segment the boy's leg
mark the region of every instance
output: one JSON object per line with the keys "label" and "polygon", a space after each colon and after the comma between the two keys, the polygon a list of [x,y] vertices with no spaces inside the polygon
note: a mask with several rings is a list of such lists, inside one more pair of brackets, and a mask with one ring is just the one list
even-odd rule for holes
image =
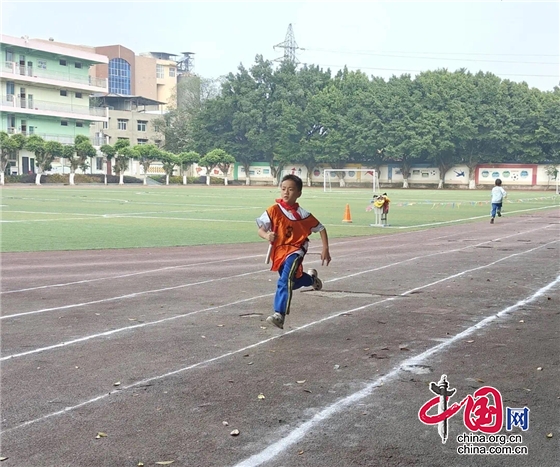
{"label": "boy's leg", "polygon": [[497,204],[496,203],[492,203],[491,208],[491,223],[494,223],[494,219],[496,215],[497,208]]}
{"label": "boy's leg", "polygon": [[497,206],[497,216],[500,217],[502,216],[501,212],[502,208],[502,203],[499,203]]}
{"label": "boy's leg", "polygon": [[294,288],[294,278],[303,258],[296,254],[292,254],[286,258],[279,270],[279,278],[277,284],[277,288],[274,299],[274,313],[265,320],[269,323],[272,324],[281,329],[283,329],[283,327],[286,315],[289,314],[292,295],[292,291]]}
{"label": "boy's leg", "polygon": [[[300,266],[302,259],[298,254],[292,254],[287,257],[279,271],[279,276],[277,284],[277,288],[274,300],[274,309],[276,312],[284,315],[289,314],[290,306],[292,295],[292,290],[300,287],[295,287],[295,275],[299,266]],[[311,278],[308,279],[311,283]]]}

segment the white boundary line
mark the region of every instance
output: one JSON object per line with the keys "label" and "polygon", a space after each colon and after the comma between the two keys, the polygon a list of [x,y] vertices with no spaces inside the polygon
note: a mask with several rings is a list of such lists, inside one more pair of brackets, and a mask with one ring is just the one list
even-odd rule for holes
{"label": "white boundary line", "polygon": [[[265,271],[261,270],[230,276],[174,286],[142,291],[123,295],[85,302],[66,305],[6,315],[0,317],[0,321],[2,320],[58,310],[62,310],[115,301],[131,298],[152,293],[156,293],[215,282],[240,277],[256,274]],[[366,270],[347,276],[336,279],[336,278],[325,282],[331,282],[358,275],[376,271],[415,260],[461,251],[515,236],[522,235],[543,229],[542,226],[537,228],[504,236],[493,240],[489,240],[460,248],[451,250],[439,251],[425,255],[421,255],[398,262],[371,269]],[[549,228],[546,225],[544,229]]]}
{"label": "white boundary line", "polygon": [[[248,461],[256,457],[256,463],[239,464],[239,467],[254,466],[259,465],[275,456],[305,435],[314,425],[337,412],[345,406],[368,395],[377,386],[396,375],[401,368],[419,362],[460,339],[483,327],[498,317],[532,301],[560,282],[560,275],[555,280],[539,290],[528,298],[524,299],[494,315],[488,317],[458,334],[419,355],[405,360],[396,368],[386,375],[369,384],[366,388],[343,399],[328,407],[295,430],[286,438],[264,450],[261,454],[251,457]],[[345,310],[299,327],[244,347],[161,375],[155,376],[130,384],[80,403],[20,424],[0,432],[4,433],[28,426],[55,416],[64,414],[84,406],[101,400],[125,390],[140,386],[175,375],[194,368],[205,366],[212,363],[262,345],[282,337],[338,317],[342,315],[366,309],[378,304],[395,300],[397,297],[390,297],[379,301],[351,309]],[[521,255],[545,247],[545,244],[524,252],[516,253],[476,268],[472,268],[400,294],[400,296],[405,296],[413,292],[465,274],[474,271],[488,267],[515,256]]]}
{"label": "white boundary line", "polygon": [[[85,279],[85,280],[39,286],[21,289],[16,289],[0,292],[0,295],[4,294],[17,293],[54,287],[61,287],[100,281],[117,279],[136,275],[149,274],[169,269],[184,268],[195,266],[206,265],[231,261],[238,261],[244,259],[256,257],[261,258],[261,254],[257,255],[237,257],[228,259],[202,262],[203,263],[195,263],[148,270],[120,275],[112,276],[108,276],[92,279]],[[356,237],[350,240],[346,240],[334,239],[331,243],[331,248],[334,246],[345,245],[351,243],[365,243],[375,241],[370,237]],[[461,234],[459,233],[438,236],[433,238],[435,240],[452,237]],[[391,237],[409,235],[416,232],[399,232]],[[311,249],[319,249],[320,246],[309,248]],[[314,254],[314,252],[309,251],[308,254]],[[376,241],[381,237],[376,237]],[[69,265],[71,268],[73,265]]]}
{"label": "white boundary line", "polygon": [[51,288],[62,287],[106,280],[112,280],[134,276],[139,275],[155,273],[168,270],[189,268],[192,267],[198,267],[202,265],[208,265],[232,261],[238,261],[242,259],[257,257],[262,257],[262,253],[261,255],[253,255],[234,258],[196,263],[165,267],[137,272],[112,276],[108,276],[92,279],[88,279],[66,283],[62,283],[40,286],[21,289],[17,289],[1,292],[0,295],[6,294],[26,292],[34,290]]}
{"label": "white boundary line", "polygon": [[[490,214],[482,216],[478,216],[453,220],[436,222],[432,223],[423,224],[419,224],[411,226],[394,226],[388,225],[383,228],[388,229],[411,229],[421,227],[426,227],[442,225],[475,220],[480,219],[490,219]],[[553,206],[547,206],[543,207],[520,210],[510,211],[501,215],[505,216],[509,214],[537,211],[554,208],[559,208],[555,205]]]}
{"label": "white boundary line", "polygon": [[[240,303],[244,303],[274,295],[274,293],[269,293],[224,304],[197,310],[187,313],[145,323],[138,324],[115,329],[74,339],[69,341],[38,348],[15,354],[5,356],[0,358],[0,362],[65,347],[97,338],[106,337],[119,333],[172,321],[178,319],[185,318],[206,311],[213,311],[235,305]],[[413,292],[460,276],[466,273],[474,271],[488,267],[516,256],[522,255],[550,245],[550,244],[560,242],[560,240],[556,240],[520,253],[515,253],[482,266],[470,269],[460,272],[426,285],[417,287],[410,290],[399,295],[400,297],[405,296]],[[394,263],[376,268],[332,279],[324,282],[334,282],[359,275],[365,273],[378,271],[394,265],[402,264],[412,260],[418,259],[418,257],[405,260],[398,263]],[[372,303],[356,309],[342,312],[347,313],[350,311],[355,311],[395,299],[395,297],[391,297],[377,302]],[[341,314],[336,314],[331,317],[324,318],[313,323],[318,323],[338,316]],[[285,335],[294,331],[287,331],[283,334]],[[306,325],[296,329],[303,329]]]}
{"label": "white boundary line", "polygon": [[401,370],[411,365],[417,365],[437,353],[458,341],[487,326],[497,319],[515,311],[520,307],[532,302],[549,290],[560,283],[560,275],[555,280],[540,289],[532,295],[504,309],[496,314],[483,319],[474,325],[433,347],[428,349],[420,354],[407,359],[388,373],[372,381],[361,390],[347,396],[324,408],[310,419],[302,424],[280,440],[270,445],[260,452],[235,465],[234,467],[256,467],[270,461],[301,439],[312,429],[317,425],[325,421],[343,409],[367,397],[378,387],[383,385],[397,376]]}

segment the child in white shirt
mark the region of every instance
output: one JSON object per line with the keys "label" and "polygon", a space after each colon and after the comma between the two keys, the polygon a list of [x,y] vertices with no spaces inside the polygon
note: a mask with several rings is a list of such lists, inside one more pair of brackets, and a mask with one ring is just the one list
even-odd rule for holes
{"label": "child in white shirt", "polygon": [[496,216],[501,217],[501,212],[503,200],[507,196],[507,192],[501,187],[502,183],[501,179],[497,178],[495,182],[495,186],[493,188],[491,192],[491,219],[490,223],[493,224]]}

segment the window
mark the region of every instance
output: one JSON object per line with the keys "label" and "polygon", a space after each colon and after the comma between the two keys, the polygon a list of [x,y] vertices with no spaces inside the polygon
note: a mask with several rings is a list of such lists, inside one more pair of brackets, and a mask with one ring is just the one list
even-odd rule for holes
{"label": "window", "polygon": [[60,90],[60,96],[62,96],[66,97],[67,95],[67,91],[65,90]]}
{"label": "window", "polygon": [[97,157],[96,160],[96,170],[103,170],[103,157]]}
{"label": "window", "polygon": [[131,95],[131,68],[129,63],[123,59],[119,58],[109,60],[109,93],[123,94],[127,95]]}
{"label": "window", "polygon": [[62,120],[61,121],[61,126],[68,126],[68,121]]}
{"label": "window", "polygon": [[146,144],[148,143],[148,139],[139,139],[141,138],[137,139],[137,144],[140,145]]}
{"label": "window", "polygon": [[75,95],[75,97],[81,99],[82,97],[82,93],[80,92],[76,92]]}
{"label": "window", "polygon": [[139,120],[137,123],[137,130],[145,132],[147,128],[147,121],[143,121]]}
{"label": "window", "polygon": [[80,62],[75,62],[75,68],[80,69],[82,68],[82,63]]}
{"label": "window", "polygon": [[162,65],[156,64],[156,78],[164,78],[164,68]]}
{"label": "window", "polygon": [[63,66],[67,66],[67,61],[64,59],[60,59],[59,62],[60,65]]}
{"label": "window", "polygon": [[118,119],[117,122],[118,122],[118,126],[117,126],[119,130],[127,130],[127,126],[128,120],[126,119]]}
{"label": "window", "polygon": [[[15,114],[8,114],[7,116],[7,120],[8,130],[10,130],[10,128],[15,129],[16,123],[16,121]],[[10,131],[7,132],[10,133]]]}
{"label": "window", "polygon": [[76,122],[76,127],[81,128],[83,127],[83,122]]}
{"label": "window", "polygon": [[117,137],[117,140],[127,140],[128,142],[129,138],[123,137],[122,137]]}
{"label": "window", "polygon": [[6,89],[7,99],[10,103],[11,102],[13,101],[13,97],[15,93],[15,83],[11,81],[7,81],[6,84]]}
{"label": "window", "polygon": [[170,67],[169,70],[169,77],[175,77],[176,75],[176,69],[172,67]]}
{"label": "window", "polygon": [[105,121],[103,123],[103,129],[107,129],[108,127],[108,123],[109,122]]}
{"label": "window", "polygon": [[47,62],[44,60],[38,60],[37,63],[37,68],[42,69],[47,69]]}
{"label": "window", "polygon": [[14,55],[12,50],[10,50],[6,49],[6,61],[9,62],[13,62],[14,60]]}

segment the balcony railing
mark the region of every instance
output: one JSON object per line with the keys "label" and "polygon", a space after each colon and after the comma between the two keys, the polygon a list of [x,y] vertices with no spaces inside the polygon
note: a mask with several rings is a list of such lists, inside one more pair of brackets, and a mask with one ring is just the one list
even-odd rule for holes
{"label": "balcony railing", "polygon": [[41,68],[25,66],[21,66],[14,62],[4,62],[1,71],[5,73],[13,74],[17,76],[25,76],[35,78],[40,78],[60,81],[72,83],[80,85],[84,85],[108,89],[107,78],[100,78],[88,76],[81,74],[64,73],[49,71]]}
{"label": "balcony railing", "polygon": [[[70,145],[74,144],[75,137],[71,135],[40,133],[33,130],[23,130],[20,128],[11,127],[7,129],[9,134],[22,134],[26,136],[36,135],[41,137],[46,141],[56,141],[62,144],[66,145]],[[89,139],[93,146],[98,147],[108,143],[108,137],[105,135],[97,135],[94,137],[90,137]]]}
{"label": "balcony railing", "polygon": [[60,112],[72,114],[76,116],[107,117],[107,109],[98,107],[90,107],[68,104],[38,100],[26,98],[22,98],[17,95],[7,94],[9,95],[2,96],[2,107],[7,108],[5,107],[13,108],[15,112],[18,109],[30,109],[45,112]]}

